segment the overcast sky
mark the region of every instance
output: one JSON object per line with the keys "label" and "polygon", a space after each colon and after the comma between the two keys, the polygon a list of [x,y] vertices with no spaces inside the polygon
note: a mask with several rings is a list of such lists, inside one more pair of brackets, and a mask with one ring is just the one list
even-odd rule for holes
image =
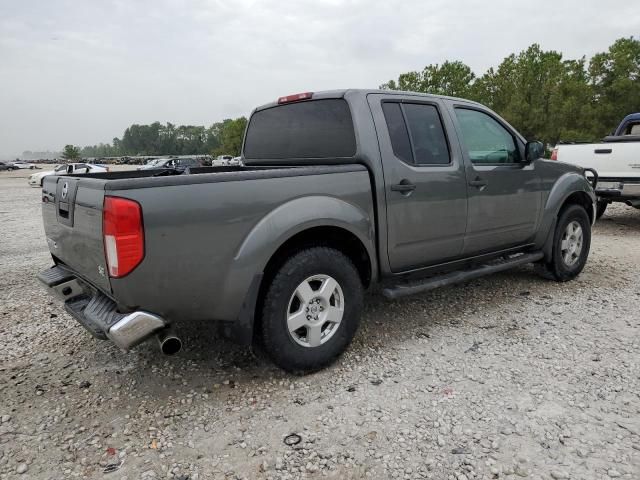
{"label": "overcast sky", "polygon": [[248,115],[253,107],[291,93],[350,87],[374,88],[401,73],[448,60],[462,60],[478,74],[499,63],[507,54],[520,51],[535,42],[573,58],[605,50],[616,38],[640,34],[640,8],[638,1],[544,0],[531,1],[495,0],[409,0],[403,1],[351,0],[243,1],[223,0],[95,0],[0,0],[0,156],[20,154],[23,150],[60,150],[65,143],[84,145],[110,141],[132,123],[166,122],[209,125],[224,118]]}

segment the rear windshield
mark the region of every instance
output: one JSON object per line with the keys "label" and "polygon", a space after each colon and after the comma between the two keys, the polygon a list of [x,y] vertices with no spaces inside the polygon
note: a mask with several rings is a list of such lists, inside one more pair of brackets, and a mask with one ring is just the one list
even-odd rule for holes
{"label": "rear windshield", "polygon": [[348,104],[344,99],[324,99],[283,105],[256,112],[252,115],[246,136],[244,151],[245,158],[266,159],[351,157],[355,155],[356,147],[354,128]]}

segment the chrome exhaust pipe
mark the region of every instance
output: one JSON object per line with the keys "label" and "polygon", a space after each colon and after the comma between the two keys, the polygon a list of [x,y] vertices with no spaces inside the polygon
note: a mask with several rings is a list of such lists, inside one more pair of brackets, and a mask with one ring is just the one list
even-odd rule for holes
{"label": "chrome exhaust pipe", "polygon": [[182,342],[180,339],[171,328],[167,328],[158,333],[157,337],[159,344],[160,349],[162,353],[168,356],[174,355],[178,353],[182,348]]}

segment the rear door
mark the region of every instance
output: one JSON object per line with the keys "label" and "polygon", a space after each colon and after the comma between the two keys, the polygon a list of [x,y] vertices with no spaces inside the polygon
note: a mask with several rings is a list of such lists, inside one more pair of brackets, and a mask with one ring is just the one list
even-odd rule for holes
{"label": "rear door", "polygon": [[510,127],[491,112],[476,106],[453,104],[452,111],[466,165],[465,170],[468,186],[468,220],[463,253],[465,257],[529,243],[534,237],[541,208],[542,196],[540,189],[540,179],[535,167],[536,161],[528,163],[524,161],[524,144]]}
{"label": "rear door", "polygon": [[387,215],[388,256],[392,272],[407,271],[457,258],[461,255],[467,219],[467,190],[463,163],[459,149],[446,133],[453,128],[450,119],[443,114],[440,100],[422,96],[376,95],[368,97],[377,130],[384,174]]}

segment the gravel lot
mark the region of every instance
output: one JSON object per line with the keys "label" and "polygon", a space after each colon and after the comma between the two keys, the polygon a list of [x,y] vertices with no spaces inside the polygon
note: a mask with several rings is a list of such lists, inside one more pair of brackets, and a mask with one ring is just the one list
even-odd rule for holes
{"label": "gravel lot", "polygon": [[[194,325],[183,335],[187,349],[175,358],[162,357],[153,341],[127,353],[90,337],[37,282],[35,274],[51,265],[40,220],[40,190],[26,186],[27,172],[0,173],[0,435],[0,478],[60,479],[65,478],[135,479],[142,478],[211,479],[314,478],[349,479],[423,478],[463,480],[500,478],[561,479],[640,479],[640,212],[628,207],[613,206],[596,226],[588,267],[575,282],[559,284],[539,279],[529,267],[395,302],[369,296],[361,328],[350,350],[332,368],[303,378],[281,372],[259,356],[217,337],[209,325]],[[299,434],[297,446],[284,444],[286,435]]]}

